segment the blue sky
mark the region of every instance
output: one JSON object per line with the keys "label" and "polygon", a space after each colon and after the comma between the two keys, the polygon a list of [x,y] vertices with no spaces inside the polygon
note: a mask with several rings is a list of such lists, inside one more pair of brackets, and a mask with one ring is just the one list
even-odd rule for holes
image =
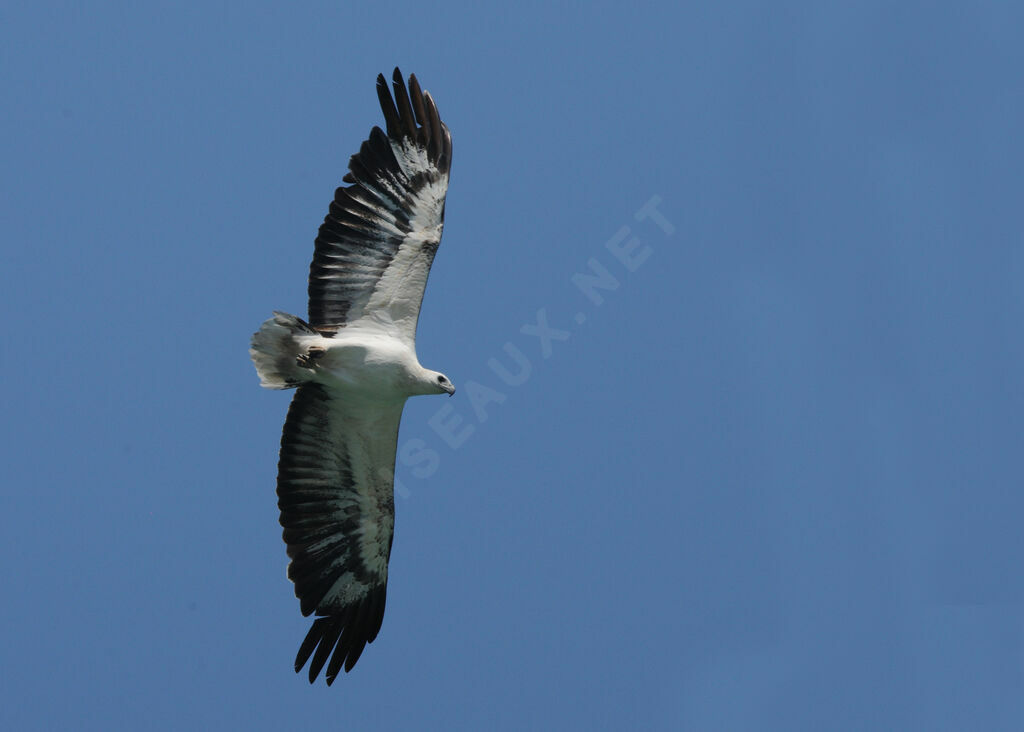
{"label": "blue sky", "polygon": [[[0,527],[5,592],[0,721],[5,729],[722,729],[1020,729],[1024,723],[1024,541],[1022,537],[1024,297],[1021,7],[1013,3],[869,3],[594,4],[584,9],[526,3],[516,9],[385,3],[279,5],[25,4],[0,10],[2,288],[7,317],[2,358],[5,474]],[[373,79],[397,64],[429,88],[454,136],[454,160],[444,240],[431,276],[419,329],[419,358],[460,385],[455,399],[415,398],[405,411],[398,471],[397,522],[384,629],[353,670],[328,689],[290,670],[306,627],[287,579],[274,492],[277,447],[288,396],[260,390],[246,351],[249,335],[274,308],[302,314],[314,235],[349,157],[379,118]],[[540,317],[558,334],[534,335]],[[604,288],[580,287],[600,271]]]}

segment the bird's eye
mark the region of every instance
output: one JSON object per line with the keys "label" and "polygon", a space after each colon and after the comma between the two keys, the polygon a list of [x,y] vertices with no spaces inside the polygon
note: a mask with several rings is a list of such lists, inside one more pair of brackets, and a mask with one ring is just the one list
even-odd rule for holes
{"label": "bird's eye", "polygon": [[443,376],[438,376],[438,383],[444,383],[447,381],[445,377]]}

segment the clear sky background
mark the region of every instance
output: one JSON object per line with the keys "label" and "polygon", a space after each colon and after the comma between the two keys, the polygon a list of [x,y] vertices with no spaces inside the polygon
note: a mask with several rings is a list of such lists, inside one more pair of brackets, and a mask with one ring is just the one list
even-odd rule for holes
{"label": "clear sky background", "polygon": [[[0,726],[6,729],[763,729],[1024,729],[1024,497],[1024,338],[1022,22],[1020,4],[768,2],[485,6],[377,2],[300,4],[9,4],[0,12],[3,454]],[[247,354],[249,336],[274,308],[302,314],[314,235],[350,156],[380,118],[373,79],[398,64],[432,92],[455,140],[446,230],[427,291],[418,337],[421,362],[449,374],[460,393],[410,401],[402,424],[396,531],[384,628],[351,674],[312,687],[290,667],[307,628],[288,580],[274,493],[278,443],[289,395],[261,390]],[[577,275],[597,272],[604,287],[588,291]],[[539,317],[558,333],[535,337]]]}

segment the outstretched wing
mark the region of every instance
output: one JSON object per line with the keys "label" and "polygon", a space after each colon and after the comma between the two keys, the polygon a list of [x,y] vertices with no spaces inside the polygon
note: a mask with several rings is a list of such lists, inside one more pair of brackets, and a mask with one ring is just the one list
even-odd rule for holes
{"label": "outstretched wing", "polygon": [[347,672],[353,667],[367,643],[374,641],[381,626],[385,607],[387,575],[394,526],[393,476],[401,405],[388,408],[375,405],[365,411],[347,403],[320,384],[309,382],[299,387],[292,401],[283,431],[277,489],[283,535],[291,561],[288,570],[304,615],[319,615],[298,652],[295,665],[297,673],[312,655],[308,678],[313,682],[331,655],[326,675],[330,685],[343,666]]}
{"label": "outstretched wing", "polygon": [[375,126],[357,154],[352,156],[344,181],[353,185],[339,188],[318,234],[309,280],[309,324],[327,335],[352,325],[377,329],[413,344],[420,307],[429,271],[441,238],[452,151],[451,137],[429,93],[422,92],[414,75],[409,77],[409,91],[398,68],[393,75],[394,99],[382,74],[377,78],[377,91],[388,132]]}

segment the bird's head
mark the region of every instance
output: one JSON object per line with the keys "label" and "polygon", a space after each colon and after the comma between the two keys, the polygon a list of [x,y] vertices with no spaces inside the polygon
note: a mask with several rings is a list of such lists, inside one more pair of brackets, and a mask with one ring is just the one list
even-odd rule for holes
{"label": "bird's head", "polygon": [[438,372],[429,372],[431,381],[434,388],[434,393],[446,393],[450,396],[455,393],[455,386],[445,375]]}

